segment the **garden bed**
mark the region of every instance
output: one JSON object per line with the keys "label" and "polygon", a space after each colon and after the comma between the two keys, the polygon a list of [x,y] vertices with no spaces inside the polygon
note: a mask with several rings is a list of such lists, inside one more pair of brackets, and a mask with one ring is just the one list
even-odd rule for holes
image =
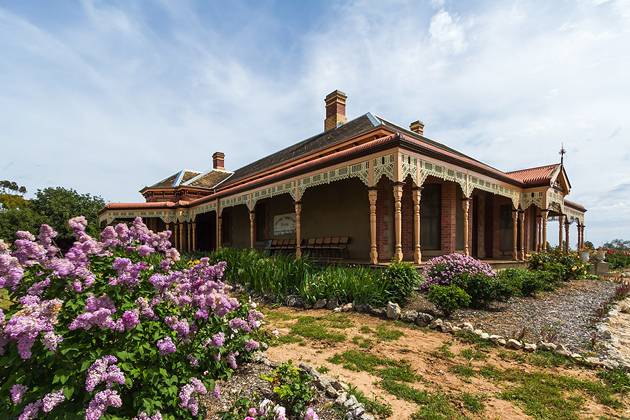
{"label": "garden bed", "polygon": [[[260,399],[274,399],[273,386],[269,381],[264,380],[262,376],[270,374],[276,365],[262,356],[258,361],[254,361],[239,367],[229,379],[218,382],[222,393],[218,401],[214,396],[208,395],[204,396],[201,401],[207,410],[206,418],[210,420],[221,420],[221,412],[227,411],[240,399],[246,398],[251,400]],[[341,418],[345,414],[334,406],[334,400],[327,397],[324,393],[313,386],[315,396],[311,406],[315,411],[321,420],[332,420]]]}
{"label": "garden bed", "polygon": [[[553,291],[541,293],[535,297],[513,297],[507,302],[493,302],[488,309],[461,309],[454,312],[451,317],[454,322],[470,322],[477,327],[490,333],[523,339],[528,342],[547,341],[562,343],[574,351],[592,350],[592,342],[603,338],[597,334],[595,325],[605,313],[605,308],[614,299],[616,283],[608,281],[590,280],[574,280]],[[422,295],[415,295],[404,309],[436,313],[436,307]]]}

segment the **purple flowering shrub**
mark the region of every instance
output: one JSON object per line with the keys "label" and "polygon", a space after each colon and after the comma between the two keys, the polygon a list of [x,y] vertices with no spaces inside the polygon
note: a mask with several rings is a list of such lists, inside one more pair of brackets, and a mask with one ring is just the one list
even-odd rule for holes
{"label": "purple flowering shrub", "polygon": [[473,275],[480,274],[495,278],[496,274],[490,265],[475,258],[458,253],[450,254],[432,258],[423,266],[422,273],[425,281],[421,286],[421,290],[426,291],[433,285],[449,285],[459,276],[463,274]]}
{"label": "purple flowering shrub", "polygon": [[186,264],[169,242],[170,232],[152,233],[138,218],[129,226],[121,224],[104,228],[99,241],[86,234],[86,218],[78,217],[68,221],[76,239],[72,247],[64,254],[54,245],[55,231],[43,224],[37,237],[27,232],[17,232],[17,239],[11,247],[0,240],[0,287],[8,290],[12,304],[6,312],[0,311],[0,418],[34,419],[39,417],[99,419],[103,416],[158,420],[164,418],[197,418],[203,415],[199,400],[200,396],[213,391],[215,379],[224,378],[260,347],[258,330],[263,316],[252,303],[240,302],[228,295],[229,287],[223,283],[224,261],[212,266],[205,257],[194,264]]}

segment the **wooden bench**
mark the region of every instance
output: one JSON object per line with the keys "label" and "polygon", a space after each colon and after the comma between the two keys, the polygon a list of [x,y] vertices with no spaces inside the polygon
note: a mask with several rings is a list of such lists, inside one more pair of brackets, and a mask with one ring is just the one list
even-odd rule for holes
{"label": "wooden bench", "polygon": [[[316,259],[340,259],[348,257],[348,246],[350,242],[350,238],[346,236],[344,237],[329,237],[306,238],[301,241],[301,248],[304,253]],[[272,254],[290,254],[295,252],[296,242],[295,238],[288,239],[272,239],[267,245],[267,250]]]}

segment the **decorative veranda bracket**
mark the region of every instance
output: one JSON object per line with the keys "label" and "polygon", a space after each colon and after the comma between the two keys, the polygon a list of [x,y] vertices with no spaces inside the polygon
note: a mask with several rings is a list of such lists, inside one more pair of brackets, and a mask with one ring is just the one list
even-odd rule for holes
{"label": "decorative veranda bracket", "polygon": [[576,222],[583,225],[585,222],[585,217],[584,213],[578,210],[576,210],[565,205],[565,214],[569,223]]}
{"label": "decorative veranda bracket", "polygon": [[101,224],[104,220],[107,224],[111,224],[115,219],[132,219],[138,217],[145,219],[148,218],[159,218],[165,223],[174,223],[177,219],[176,210],[158,210],[136,209],[127,209],[123,210],[105,210],[99,217],[99,221]]}

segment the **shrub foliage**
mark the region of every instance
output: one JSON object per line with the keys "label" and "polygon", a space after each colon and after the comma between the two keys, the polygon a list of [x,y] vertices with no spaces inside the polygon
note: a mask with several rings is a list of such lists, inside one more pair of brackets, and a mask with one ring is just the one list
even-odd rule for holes
{"label": "shrub foliage", "polygon": [[37,238],[27,232],[19,232],[12,248],[0,241],[0,286],[8,289],[12,304],[5,313],[0,312],[0,417],[5,418],[76,418],[97,419],[106,414],[109,418],[134,417],[141,419],[186,418],[202,416],[198,396],[214,390],[214,379],[226,377],[260,345],[255,339],[263,315],[248,304],[239,302],[226,294],[229,288],[222,281],[226,263],[210,265],[208,259],[185,264],[169,243],[170,232],[153,233],[137,218],[130,227],[123,224],[105,228],[99,242],[86,233],[86,219],[79,217],[68,221],[77,241],[63,256],[53,242],[56,232],[44,224]]}

